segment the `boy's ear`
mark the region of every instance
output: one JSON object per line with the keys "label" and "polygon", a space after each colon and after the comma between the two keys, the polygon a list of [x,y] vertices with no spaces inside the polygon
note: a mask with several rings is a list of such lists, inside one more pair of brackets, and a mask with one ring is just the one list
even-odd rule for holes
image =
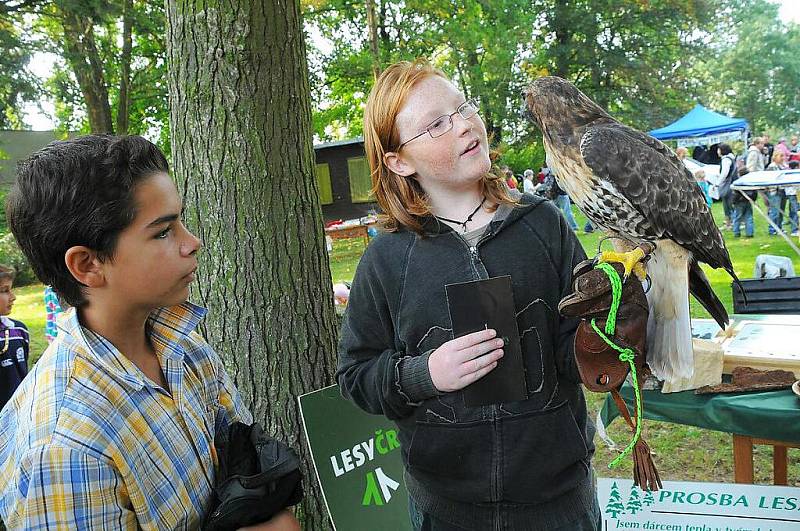
{"label": "boy's ear", "polygon": [[105,282],[104,272],[102,267],[103,263],[98,257],[96,251],[85,246],[73,246],[66,251],[65,256],[65,262],[66,266],[74,278],[80,283],[88,287],[101,287]]}
{"label": "boy's ear", "polygon": [[386,152],[383,157],[383,160],[389,170],[396,174],[405,177],[413,176],[416,172],[415,168],[408,163],[398,152]]}

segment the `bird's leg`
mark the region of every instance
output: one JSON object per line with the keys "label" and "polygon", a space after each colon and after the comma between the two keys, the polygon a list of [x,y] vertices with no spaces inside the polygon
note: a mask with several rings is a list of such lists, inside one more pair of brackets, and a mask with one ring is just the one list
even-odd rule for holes
{"label": "bird's leg", "polygon": [[627,280],[631,272],[635,273],[638,279],[643,282],[646,278],[646,272],[644,264],[649,256],[655,249],[655,244],[648,242],[643,242],[630,251],[625,252],[607,251],[603,251],[600,256],[599,260],[605,262],[618,262],[622,264],[624,268],[624,273],[623,282]]}

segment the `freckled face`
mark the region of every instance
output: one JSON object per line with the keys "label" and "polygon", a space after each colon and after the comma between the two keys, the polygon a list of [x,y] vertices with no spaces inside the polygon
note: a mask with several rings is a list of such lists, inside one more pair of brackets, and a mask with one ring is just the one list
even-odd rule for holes
{"label": "freckled face", "polygon": [[[453,129],[435,139],[426,133],[401,148],[400,155],[405,162],[413,168],[416,177],[424,189],[427,182],[459,186],[478,182],[491,168],[486,130],[483,122],[478,113],[466,120],[456,113],[452,115]],[[439,76],[433,75],[420,81],[413,87],[395,121],[401,143],[426,130],[428,125],[440,118],[444,120],[467,100],[465,96],[449,81]]]}

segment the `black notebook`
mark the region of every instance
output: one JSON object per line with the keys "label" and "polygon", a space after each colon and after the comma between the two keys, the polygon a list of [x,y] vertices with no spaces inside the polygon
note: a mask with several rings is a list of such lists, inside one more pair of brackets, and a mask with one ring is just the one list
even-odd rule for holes
{"label": "black notebook", "polygon": [[510,275],[457,284],[449,284],[445,286],[454,338],[486,329],[493,329],[497,331],[497,336],[505,339],[504,355],[498,362],[497,366],[485,376],[467,387],[463,391],[466,406],[477,406],[523,400],[527,397],[527,390]]}

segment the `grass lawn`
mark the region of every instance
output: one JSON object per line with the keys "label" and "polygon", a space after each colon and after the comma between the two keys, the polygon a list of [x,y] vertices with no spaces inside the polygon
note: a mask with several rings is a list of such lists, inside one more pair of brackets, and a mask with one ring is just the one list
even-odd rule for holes
{"label": "grass lawn", "polygon": [[[732,438],[729,434],[663,422],[647,421],[645,425],[646,440],[655,454],[654,458],[663,480],[733,482]],[[735,271],[740,278],[751,278],[756,256],[760,254],[772,254],[792,257],[796,274],[800,275],[800,259],[782,238],[768,236],[767,222],[755,212],[755,238],[734,238],[730,231],[723,231]],[[336,240],[330,257],[333,282],[351,281],[364,247],[360,239]],[[615,456],[600,439],[596,438],[597,453],[595,459],[595,466],[600,476],[632,478],[631,459],[626,459],[617,468],[610,470],[606,467]],[[715,270],[703,266],[714,290],[729,312],[732,313],[731,278],[722,270]],[[772,448],[757,445],[754,449],[754,473],[756,482],[771,483],[772,467]],[[631,438],[624,421],[618,419],[608,427],[608,433],[620,447],[624,447]],[[789,449],[789,485],[800,486],[800,449]],[[589,257],[595,254],[601,233],[585,234],[580,230],[577,235]],[[586,392],[591,418],[594,419],[606,395]],[[693,317],[711,317],[695,300],[691,298],[691,313]],[[721,203],[716,203],[712,210],[716,220],[724,220]],[[584,227],[585,217],[573,207],[576,220],[580,228]]]}
{"label": "grass lawn", "polygon": [[46,315],[43,296],[44,287],[41,283],[18,288],[14,288],[14,292],[17,298],[9,316],[25,323],[29,330],[31,340],[30,353],[30,362],[31,366],[39,358],[48,345],[44,335]]}
{"label": "grass lawn", "polygon": [[[663,479],[733,482],[732,440],[730,435],[696,428],[651,421],[646,422],[646,437],[655,454],[655,459]],[[724,232],[735,269],[740,278],[751,278],[756,255],[763,254],[792,256],[796,273],[800,274],[800,259],[782,238],[768,236],[766,220],[756,217],[756,237],[752,239],[734,239],[729,231]],[[46,347],[44,332],[45,315],[43,301],[43,286],[38,284],[16,289],[17,300],[11,316],[25,322],[30,329],[32,341],[31,360],[36,361]],[[336,240],[330,258],[332,278],[334,282],[351,281],[357,264],[364,250],[363,240],[359,239]],[[632,477],[629,458],[616,469],[608,470],[606,465],[615,457],[598,438],[595,464],[599,474],[606,477]],[[732,313],[731,280],[725,272],[705,268],[706,272],[715,291],[727,308]],[[756,482],[768,483],[772,469],[772,447],[757,446],[754,451]],[[800,449],[789,449],[789,483],[800,487]],[[630,436],[622,421],[616,420],[608,429],[610,436],[621,446],[627,444]],[[595,254],[601,234],[584,234],[580,231],[578,236],[588,255]],[[605,395],[587,393],[591,417],[594,418],[601,405]],[[709,317],[702,308],[692,299],[692,317]],[[716,220],[723,219],[721,204],[715,204],[713,210]],[[576,209],[575,217],[582,228],[585,219]]]}

